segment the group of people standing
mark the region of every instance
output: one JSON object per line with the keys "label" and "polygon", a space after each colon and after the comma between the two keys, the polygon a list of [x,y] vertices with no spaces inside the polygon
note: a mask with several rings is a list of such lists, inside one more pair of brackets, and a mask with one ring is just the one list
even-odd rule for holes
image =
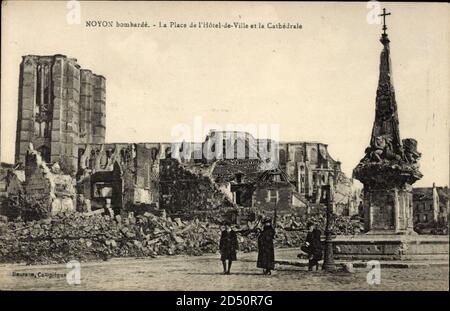
{"label": "group of people standing", "polygon": [[[258,237],[258,247],[257,268],[263,269],[263,275],[271,275],[271,271],[274,270],[275,262],[274,245],[273,241],[275,237],[275,229],[273,228],[271,219],[267,218],[263,220],[263,228]],[[237,260],[238,240],[236,232],[231,227],[231,223],[226,223],[221,235],[219,246],[223,268],[223,274],[230,274],[231,267],[233,261]],[[322,258],[322,244],[320,238],[321,232],[313,223],[308,224],[309,231],[307,235],[305,244],[301,248],[308,256],[309,261],[308,270],[312,271],[315,266],[318,271],[319,262]]]}

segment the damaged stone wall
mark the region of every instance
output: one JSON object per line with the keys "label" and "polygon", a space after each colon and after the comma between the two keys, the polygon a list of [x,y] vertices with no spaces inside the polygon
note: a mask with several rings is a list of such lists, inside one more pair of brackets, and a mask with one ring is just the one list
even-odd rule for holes
{"label": "damaged stone wall", "polygon": [[[25,196],[27,200],[34,201],[35,203],[26,214],[33,218],[33,214],[37,213],[36,217],[46,217],[51,215],[52,199],[55,198],[54,193],[55,186],[54,179],[52,178],[50,170],[43,160],[38,152],[37,152],[31,148],[26,155],[25,162],[25,182],[24,186],[25,190]],[[24,208],[28,208],[28,206],[24,206]]]}
{"label": "damaged stone wall", "polygon": [[[108,198],[112,200],[113,209],[118,212],[122,207],[126,210],[131,210],[135,205],[148,204],[158,205],[159,197],[159,167],[160,147],[143,144],[89,144],[85,145],[79,145],[80,154],[79,163],[79,183],[84,185],[80,188],[84,192],[83,195],[92,199],[97,200],[100,205]],[[95,199],[91,196],[97,183],[99,187],[107,186],[112,188],[112,193],[104,197],[100,197]],[[109,182],[109,186],[104,184]]]}
{"label": "damaged stone wall", "polygon": [[218,160],[213,163],[212,173],[212,177],[214,181],[220,183],[234,181],[238,178],[240,179],[240,183],[254,182],[261,171],[262,171],[261,166],[262,161],[258,159],[226,159],[224,160]]}
{"label": "damaged stone wall", "polygon": [[25,172],[22,170],[16,170],[11,165],[8,169],[3,171],[1,177],[4,182],[4,186],[3,193],[0,197],[0,215],[6,216],[8,220],[9,219],[13,219],[20,216],[20,200],[24,195],[24,190]]}
{"label": "damaged stone wall", "polygon": [[334,191],[334,202],[333,200],[334,208],[334,213],[345,216],[352,216],[358,214],[358,205],[360,201],[361,203],[360,193],[354,186],[351,180],[345,176],[342,172],[337,172],[336,182],[333,189]]}
{"label": "damaged stone wall", "polygon": [[55,215],[61,212],[74,211],[76,206],[76,194],[74,186],[74,179],[72,176],[63,174],[58,164],[54,164],[51,169],[47,165],[39,152],[35,150],[31,143],[25,157],[25,165],[24,178],[21,177],[20,171],[10,172],[11,182],[9,192],[11,195],[6,202],[7,216],[13,218],[21,216],[24,219],[37,219]]}
{"label": "damaged stone wall", "polygon": [[226,206],[233,206],[233,204],[214,182],[208,177],[200,174],[196,175],[182,166],[180,162],[174,159],[169,158],[160,160],[160,171],[159,175],[160,189],[160,207],[170,212],[176,212],[186,210],[196,210],[215,209]]}
{"label": "damaged stone wall", "polygon": [[276,209],[281,212],[284,211],[292,211],[292,203],[293,189],[291,185],[287,183],[279,183],[274,182],[270,183],[259,183],[256,188],[253,194],[253,199],[254,207],[267,211],[271,211],[272,212]]}
{"label": "damaged stone wall", "polygon": [[92,143],[103,143],[105,135],[105,78],[99,75],[92,74],[89,70],[82,70],[76,59],[57,54],[52,56],[42,56],[30,55],[24,56],[20,67],[19,88],[19,106],[16,137],[16,150],[15,161],[24,164],[29,143],[33,144],[36,150],[40,152],[43,159],[46,163],[54,163],[58,162],[63,172],[70,174],[77,171],[78,155],[78,142]]}
{"label": "damaged stone wall", "polygon": [[64,175],[60,169],[57,163],[52,166],[51,172],[54,183],[54,188],[52,200],[51,214],[55,215],[61,212],[72,211],[76,210],[76,203],[75,180],[69,175]]}
{"label": "damaged stone wall", "polygon": [[135,204],[144,203],[148,204],[153,203],[158,203],[159,199],[159,150],[154,148],[150,149],[140,144],[137,144],[136,151],[136,187],[134,200]]}

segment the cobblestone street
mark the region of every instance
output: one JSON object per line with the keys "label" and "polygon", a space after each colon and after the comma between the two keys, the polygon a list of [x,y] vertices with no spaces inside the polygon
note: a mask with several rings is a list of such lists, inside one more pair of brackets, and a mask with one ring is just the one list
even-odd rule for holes
{"label": "cobblestone street", "polygon": [[[211,255],[196,257],[162,257],[154,259],[115,259],[105,262],[90,262],[81,264],[81,285],[68,285],[65,276],[60,276],[70,271],[63,265],[38,265],[34,266],[16,265],[0,265],[0,290],[159,290],[269,290],[294,290],[298,291],[319,290],[398,290],[402,291],[419,290],[448,290],[448,267],[436,266],[420,266],[408,269],[390,268],[382,268],[381,273],[381,285],[370,285],[365,281],[368,270],[363,268],[355,269],[355,273],[341,273],[328,274],[324,272],[308,272],[305,267],[278,265],[272,276],[262,276],[260,269],[256,269],[256,253],[240,254],[237,262],[233,263],[232,275],[222,275],[220,262],[217,255]],[[45,273],[58,273],[60,277],[52,278],[41,275]],[[13,276],[13,273],[25,273],[33,273],[37,276]]]}

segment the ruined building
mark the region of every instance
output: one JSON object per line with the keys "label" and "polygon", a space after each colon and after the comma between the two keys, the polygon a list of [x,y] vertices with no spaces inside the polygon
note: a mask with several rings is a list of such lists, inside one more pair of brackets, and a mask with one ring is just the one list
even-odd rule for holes
{"label": "ruined building", "polygon": [[24,56],[20,66],[19,89],[19,105],[16,138],[16,150],[15,161],[24,163],[30,141],[47,163],[59,162],[65,172],[76,172],[78,160],[78,152],[77,143],[90,143],[103,144],[105,139],[105,80],[103,76],[92,73],[90,69],[82,69],[75,59],[58,54],[51,56],[40,56],[30,55]]}
{"label": "ruined building", "polygon": [[435,231],[439,228],[448,228],[449,200],[449,191],[448,187],[438,187],[433,183],[432,187],[417,187],[413,188],[413,201],[414,223],[414,228],[416,232],[428,231],[429,232]]}
{"label": "ruined building", "polygon": [[[171,212],[179,212],[188,209],[194,210],[211,209],[231,206],[290,209],[298,207],[308,208],[309,203],[320,203],[322,199],[321,187],[331,183],[351,198],[351,181],[341,172],[340,163],[331,157],[325,144],[317,142],[287,142],[279,143],[265,139],[256,139],[249,133],[233,131],[210,131],[203,142],[186,142],[179,144],[156,142],[134,144],[130,143],[105,143],[105,120],[106,82],[105,78],[79,66],[77,60],[63,55],[46,56],[24,55],[20,68],[19,103],[16,144],[16,163],[25,168],[24,193],[41,196],[46,193],[52,196],[51,209],[57,211],[66,209],[93,210],[106,207],[116,213],[143,205],[166,209]],[[41,189],[40,185],[53,185]]]}

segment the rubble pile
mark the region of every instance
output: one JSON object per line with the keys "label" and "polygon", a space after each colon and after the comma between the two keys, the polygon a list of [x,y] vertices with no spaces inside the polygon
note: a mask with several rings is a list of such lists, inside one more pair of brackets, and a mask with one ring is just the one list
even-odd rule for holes
{"label": "rubble pile", "polygon": [[[286,231],[304,231],[308,230],[308,223],[312,223],[316,225],[316,227],[324,233],[325,232],[326,218],[325,214],[311,214],[307,215],[300,216],[292,215],[285,215],[280,219],[278,220],[278,224]],[[333,215],[331,220],[331,224],[330,228],[333,234],[346,235],[352,235],[361,233],[363,230],[363,224],[358,220],[351,220],[350,217],[345,216]]]}
{"label": "rubble pile", "polygon": [[26,222],[18,221],[0,224],[0,262],[54,263],[63,262],[73,259],[81,261],[105,259],[112,257],[131,257],[185,254],[190,255],[200,255],[204,253],[215,253],[218,249],[218,241],[220,237],[220,227],[197,221],[183,221],[176,219],[158,217],[149,213],[135,217],[126,218],[97,215],[86,215],[79,213],[64,213],[44,220]]}
{"label": "rubble pile", "polygon": [[[142,215],[126,217],[117,216],[113,217],[92,212],[88,213],[66,212],[46,219],[24,222],[19,219],[12,222],[6,222],[0,223],[0,262],[25,262],[29,264],[43,264],[67,262],[74,259],[79,261],[100,260],[106,260],[112,257],[155,257],[159,255],[198,255],[217,252],[221,231],[220,224],[200,221],[198,219],[186,220],[168,217],[163,214],[159,216],[147,212]],[[300,247],[305,239],[308,217],[300,218],[293,216],[280,219],[277,226],[277,232],[275,243],[275,247]],[[244,225],[236,226],[239,242],[239,250],[243,252],[257,251],[258,222],[254,221]],[[343,220],[337,220],[337,228],[347,234],[350,225]],[[315,215],[319,222],[325,220]]]}

